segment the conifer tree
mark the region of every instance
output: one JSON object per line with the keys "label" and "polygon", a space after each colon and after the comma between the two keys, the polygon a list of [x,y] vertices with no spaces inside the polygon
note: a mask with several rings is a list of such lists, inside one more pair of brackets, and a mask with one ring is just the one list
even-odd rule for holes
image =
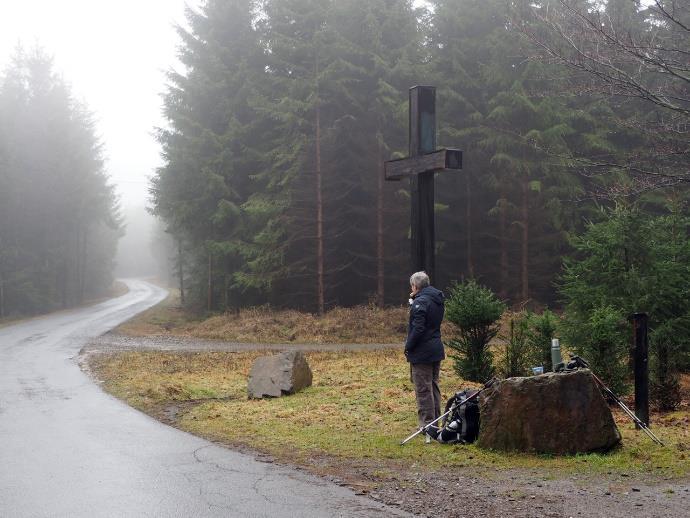
{"label": "conifer tree", "polygon": [[208,1],[200,13],[188,9],[189,32],[180,27],[178,31],[183,42],[180,58],[186,68],[184,73],[170,72],[170,82],[165,104],[165,112],[171,128],[159,131],[165,162],[152,182],[153,211],[167,222],[170,231],[177,239],[181,251],[184,242],[192,281],[188,288],[194,292],[196,301],[204,300],[208,309],[228,304],[235,281],[235,273],[242,261],[241,246],[248,217],[241,208],[250,196],[255,159],[251,152],[247,153],[245,137],[252,131],[253,112],[249,103],[252,76],[262,65],[261,52],[253,25],[255,2],[240,0],[230,1]]}
{"label": "conifer tree", "polygon": [[[464,230],[465,254],[456,254],[457,260],[464,255],[466,267],[462,269],[465,276],[487,275],[501,297],[523,302],[535,296],[542,301],[548,299],[553,276],[557,271],[567,232],[573,228],[572,206],[564,202],[582,192],[582,182],[576,175],[567,173],[565,156],[584,151],[582,145],[591,135],[580,135],[574,125],[582,118],[578,101],[546,94],[549,87],[547,66],[528,61],[527,43],[510,26],[508,5],[502,1],[444,0],[435,3],[429,39],[436,79],[442,86],[442,145],[459,145],[466,150],[465,170],[462,174],[438,179],[447,186],[439,191],[454,194],[448,198],[452,209],[444,213],[445,223]],[[480,243],[484,265],[497,265],[475,271],[472,242]],[[473,238],[472,220],[481,222],[482,233]],[[600,129],[595,126],[583,129],[590,133]]]}
{"label": "conifer tree", "polygon": [[114,253],[121,231],[116,198],[104,169],[100,143],[97,137],[93,118],[87,108],[74,100],[68,86],[56,73],[51,59],[39,48],[29,52],[18,49],[0,81],[0,316],[41,312],[82,303],[86,298],[101,295],[111,286]]}

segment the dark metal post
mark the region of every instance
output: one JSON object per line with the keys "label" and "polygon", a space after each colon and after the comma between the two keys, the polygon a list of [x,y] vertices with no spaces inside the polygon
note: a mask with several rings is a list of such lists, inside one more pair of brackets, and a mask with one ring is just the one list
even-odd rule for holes
{"label": "dark metal post", "polygon": [[645,313],[635,313],[629,318],[633,325],[633,345],[635,388],[635,413],[639,420],[649,425],[649,384],[648,361],[648,315]]}
{"label": "dark metal post", "polygon": [[[411,192],[411,238],[412,266],[415,271],[426,271],[433,280],[435,267],[435,235],[434,212],[434,171],[411,176],[410,182]],[[436,88],[429,86],[414,86],[409,93],[409,156],[414,157],[436,151]]]}

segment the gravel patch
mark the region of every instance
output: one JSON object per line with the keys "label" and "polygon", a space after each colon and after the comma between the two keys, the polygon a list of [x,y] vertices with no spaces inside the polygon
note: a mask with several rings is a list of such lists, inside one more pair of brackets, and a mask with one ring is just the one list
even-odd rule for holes
{"label": "gravel patch", "polygon": [[158,335],[142,337],[133,337],[115,333],[107,333],[91,341],[91,342],[82,349],[82,354],[101,352],[107,353],[130,350],[151,350],[193,352],[197,351],[206,352],[239,352],[260,350],[275,351],[291,350],[312,351],[354,351],[392,349],[399,348],[402,354],[403,344],[297,344],[293,343],[279,344],[266,344],[227,342],[165,335]]}
{"label": "gravel patch", "polygon": [[425,516],[438,515],[455,518],[470,517],[494,518],[583,517],[620,518],[643,517],[648,518],[687,517],[690,506],[689,482],[659,481],[651,483],[648,478],[611,476],[602,477],[576,476],[554,480],[543,480],[538,474],[516,470],[509,470],[472,476],[472,468],[461,471],[408,473],[394,483],[385,483],[369,495],[387,504],[396,505],[407,511]]}

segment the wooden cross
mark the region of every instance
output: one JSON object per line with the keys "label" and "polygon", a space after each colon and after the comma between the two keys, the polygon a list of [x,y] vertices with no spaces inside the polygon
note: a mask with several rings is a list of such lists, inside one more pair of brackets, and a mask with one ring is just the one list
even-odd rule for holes
{"label": "wooden cross", "polygon": [[444,149],[436,150],[436,88],[431,86],[415,86],[409,90],[409,157],[385,162],[385,179],[389,181],[410,177],[411,197],[411,246],[412,268],[416,271],[426,271],[433,280],[435,266],[434,184],[434,173],[445,170],[462,170],[462,152],[454,149]]}

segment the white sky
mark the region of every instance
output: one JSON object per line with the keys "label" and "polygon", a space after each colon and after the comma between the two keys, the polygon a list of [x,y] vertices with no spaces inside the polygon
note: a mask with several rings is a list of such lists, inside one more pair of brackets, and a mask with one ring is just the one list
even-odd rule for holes
{"label": "white sky", "polygon": [[[160,163],[159,148],[152,135],[153,128],[165,124],[161,115],[161,94],[165,88],[165,73],[170,67],[179,66],[176,61],[177,36],[173,28],[175,23],[184,24],[184,0],[0,0],[0,69],[4,69],[19,41],[26,49],[38,44],[54,57],[56,68],[72,86],[75,95],[87,103],[99,122],[99,132],[105,146],[108,172],[118,186],[124,206],[145,204],[147,197],[147,179]],[[200,0],[187,0],[188,6],[197,7]],[[416,0],[415,5],[423,4],[423,0]]]}
{"label": "white sky", "polygon": [[[152,135],[153,128],[164,124],[161,114],[161,94],[164,90],[166,70],[176,65],[175,57],[178,40],[172,25],[184,22],[185,0],[0,0],[0,68],[4,69],[18,42],[26,48],[38,44],[54,57],[56,68],[72,86],[75,95],[87,103],[99,122],[99,132],[106,148],[107,169],[112,179],[118,186],[124,205],[142,205],[147,197],[147,178],[160,163],[159,148]],[[188,4],[196,6],[198,1],[188,0]]]}

